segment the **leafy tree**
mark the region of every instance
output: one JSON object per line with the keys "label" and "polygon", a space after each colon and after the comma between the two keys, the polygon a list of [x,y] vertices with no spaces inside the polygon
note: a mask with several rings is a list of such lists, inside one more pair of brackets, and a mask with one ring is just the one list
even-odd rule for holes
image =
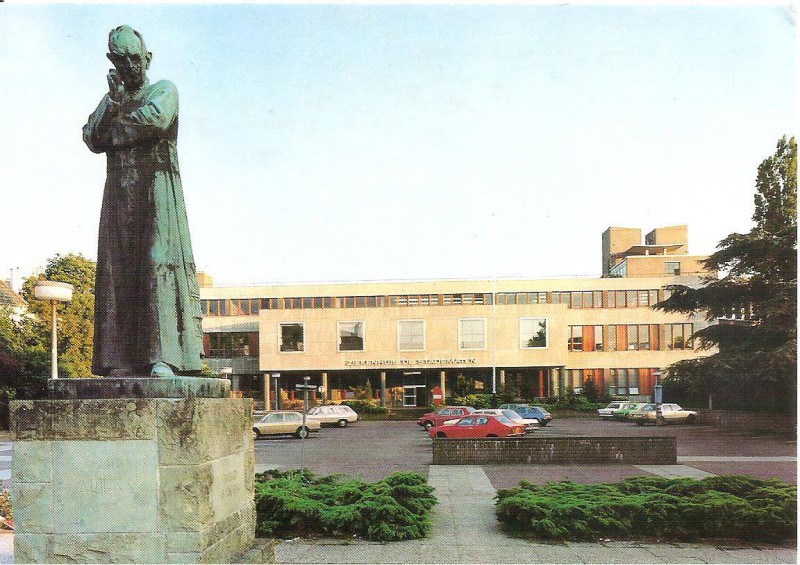
{"label": "leafy tree", "polygon": [[796,400],[797,306],[797,149],[795,139],[779,139],[775,153],[760,164],[756,179],[755,210],[753,215],[754,227],[746,234],[732,233],[718,244],[717,251],[704,262],[709,271],[720,272],[722,276],[707,278],[699,289],[676,284],[667,286],[672,293],[670,297],[654,306],[659,310],[691,314],[704,311],[709,321],[723,319],[695,333],[693,338],[702,350],[718,346],[718,352],[706,357],[678,362],[669,368],[668,383],[697,397],[710,396],[732,406],[753,405],[763,408],[794,409]]}
{"label": "leafy tree", "polygon": [[37,280],[43,279],[68,283],[74,287],[72,302],[58,304],[59,329],[58,333],[59,373],[64,376],[83,377],[91,377],[91,363],[93,344],[94,322],[94,291],[96,263],[79,254],[57,255],[48,260],[44,273],[37,277],[30,277],[23,284],[22,296],[29,302],[31,313],[36,314],[41,321],[47,335],[51,330],[50,305],[45,301],[35,300],[34,295],[34,285]]}

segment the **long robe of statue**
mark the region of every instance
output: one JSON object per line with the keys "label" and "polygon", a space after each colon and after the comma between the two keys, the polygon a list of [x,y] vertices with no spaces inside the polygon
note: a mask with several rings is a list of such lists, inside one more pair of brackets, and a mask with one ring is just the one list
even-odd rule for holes
{"label": "long robe of statue", "polygon": [[107,154],[107,174],[100,220],[96,282],[93,374],[118,376],[149,374],[155,365],[167,364],[175,373],[186,374],[201,370],[202,336],[199,292],[177,159],[178,95],[176,87],[167,80],[150,85],[145,76],[138,88],[120,87],[117,95],[104,97],[84,127],[84,141],[92,152]]}

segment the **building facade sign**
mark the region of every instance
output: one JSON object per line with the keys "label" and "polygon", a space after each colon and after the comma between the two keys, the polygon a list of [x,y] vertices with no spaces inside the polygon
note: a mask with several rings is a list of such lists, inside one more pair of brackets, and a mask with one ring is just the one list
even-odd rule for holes
{"label": "building facade sign", "polygon": [[478,363],[476,358],[438,358],[434,359],[388,359],[366,360],[345,360],[343,364],[347,367],[382,366],[397,366],[440,365],[473,365]]}

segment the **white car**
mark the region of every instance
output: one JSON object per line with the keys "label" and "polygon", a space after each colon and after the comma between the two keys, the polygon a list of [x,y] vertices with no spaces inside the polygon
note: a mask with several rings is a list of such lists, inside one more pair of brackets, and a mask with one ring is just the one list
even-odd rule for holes
{"label": "white car", "polygon": [[604,420],[612,419],[614,411],[622,409],[624,402],[620,401],[610,402],[606,407],[597,410],[599,417]]}
{"label": "white car", "polygon": [[312,408],[307,412],[307,418],[318,422],[322,425],[334,425],[340,427],[345,427],[350,423],[355,423],[358,419],[358,414],[347,405],[325,405]]}

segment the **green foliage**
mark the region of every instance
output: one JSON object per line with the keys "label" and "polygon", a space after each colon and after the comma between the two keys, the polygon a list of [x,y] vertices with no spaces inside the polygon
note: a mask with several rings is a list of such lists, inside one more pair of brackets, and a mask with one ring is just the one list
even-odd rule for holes
{"label": "green foliage", "polygon": [[597,409],[605,407],[609,401],[591,402],[583,395],[568,394],[563,396],[552,399],[546,403],[540,404],[549,411],[570,410],[580,412],[596,412]]}
{"label": "green foliage", "polygon": [[344,401],[341,404],[349,406],[352,409],[359,414],[386,414],[388,410],[386,407],[378,405],[377,403],[371,400],[362,400],[357,399]]}
{"label": "green foliage", "polygon": [[459,405],[470,406],[477,409],[492,408],[492,394],[469,394],[462,397],[455,396],[453,399],[453,405]]}
{"label": "green foliage", "polygon": [[[74,286],[72,301],[58,304],[59,330],[58,334],[59,366],[59,373],[64,376],[81,377],[91,377],[91,362],[93,346],[94,320],[94,290],[96,263],[80,255],[69,254],[64,256],[58,255],[48,260],[44,273],[38,277],[29,277],[23,284],[22,295],[29,303],[30,312],[36,315],[42,324],[45,336],[49,336],[51,326],[50,303],[34,299],[34,287],[36,280],[43,279],[68,283]],[[45,338],[46,349],[49,349],[49,337]]]}
{"label": "green foliage", "polygon": [[600,398],[602,392],[598,386],[595,382],[593,378],[587,377],[583,383],[583,387],[582,392],[586,399],[590,402],[598,402]]}
{"label": "green foliage", "polygon": [[669,368],[665,386],[672,380],[675,388],[696,399],[703,399],[712,393],[716,407],[748,406],[752,409],[796,410],[797,336],[797,150],[795,139],[783,137],[778,143],[775,154],[764,160],[758,168],[754,201],[753,228],[746,234],[732,233],[718,244],[718,250],[704,262],[709,270],[722,272],[722,278],[709,277],[699,289],[676,284],[666,287],[672,295],[653,307],[668,312],[694,313],[703,311],[710,322],[737,314],[737,319],[709,326],[696,332],[693,338],[702,350],[717,346],[720,351],[707,357],[678,362]]}
{"label": "green foliage", "polygon": [[567,481],[538,486],[522,480],[519,487],[499,490],[497,494],[496,516],[509,531],[528,534],[538,538],[564,540],[594,540],[607,537],[624,538],[656,537],[677,540],[691,540],[705,538],[736,538],[747,541],[778,541],[795,538],[797,526],[797,487],[775,479],[765,480],[733,475],[710,477],[702,480],[649,477],[634,477],[615,484],[577,484]]}
{"label": "green foliage", "polygon": [[429,512],[436,503],[433,491],[424,477],[416,473],[395,473],[373,484],[354,479],[343,480],[337,474],[319,478],[306,469],[288,472],[272,471],[256,475],[256,503],[257,519],[256,534],[263,536],[290,537],[300,535],[359,535],[374,541],[394,541],[424,538],[430,530]]}
{"label": "green foliage", "polygon": [[[0,492],[0,518],[8,520],[12,520],[13,516],[11,499],[8,491],[4,490]],[[0,524],[0,529],[4,529],[1,522]]]}

